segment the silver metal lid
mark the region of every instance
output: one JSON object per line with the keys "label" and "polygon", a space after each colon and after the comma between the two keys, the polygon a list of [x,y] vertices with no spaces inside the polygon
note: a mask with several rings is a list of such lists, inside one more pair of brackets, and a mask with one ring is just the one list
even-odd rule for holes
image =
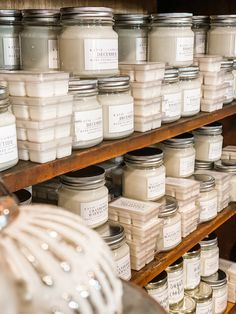
{"label": "silver metal lid", "polygon": [[189,297],[188,295],[184,295],[184,296],[183,300],[182,300],[176,304],[172,305],[169,311],[170,314],[178,314],[182,313],[187,314],[195,314],[196,312],[196,302],[192,299],[194,298]]}
{"label": "silver metal lid", "polygon": [[179,79],[179,72],[177,68],[169,67],[168,66],[165,70],[164,78],[164,82],[177,82]]}
{"label": "silver metal lid", "polygon": [[214,162],[210,162],[202,161],[195,160],[195,170],[199,170],[201,169],[208,170],[212,170],[214,167]]}
{"label": "silver metal lid", "polygon": [[211,286],[206,283],[201,281],[199,285],[194,289],[189,290],[185,290],[185,294],[186,294],[191,297],[196,301],[201,303],[206,301],[212,298],[213,291]]}
{"label": "silver metal lid", "polygon": [[92,96],[98,94],[97,84],[97,80],[81,80],[77,77],[71,77],[69,81],[69,93],[75,95],[88,96]]}
{"label": "silver metal lid", "polygon": [[123,91],[128,91],[130,88],[130,77],[125,75],[123,76],[118,76],[112,77],[102,78],[98,80],[98,86],[99,92],[104,92]]}
{"label": "silver metal lid", "polygon": [[157,203],[163,204],[162,205],[159,211],[158,216],[160,218],[168,217],[169,215],[173,215],[178,209],[178,204],[177,199],[171,196],[165,195],[165,196],[158,200]]}
{"label": "silver metal lid", "polygon": [[219,269],[216,273],[210,276],[206,277],[201,277],[201,280],[209,285],[214,288],[220,287],[225,285],[226,283],[227,285],[227,278],[226,274],[223,270]]}
{"label": "silver metal lid", "polygon": [[[101,234],[101,236],[106,243],[113,249],[120,247],[125,239],[125,234],[124,227],[121,225],[117,223],[113,223],[109,222],[105,224],[100,227],[107,231],[103,234]],[[96,230],[99,234],[99,228],[96,228]]]}
{"label": "silver metal lid", "polygon": [[131,164],[138,165],[151,166],[158,165],[156,166],[163,164],[163,152],[161,149],[151,147],[147,147],[132,151],[124,155],[124,161],[129,163]]}
{"label": "silver metal lid", "polygon": [[157,289],[156,288],[163,285],[167,282],[167,273],[168,272],[164,271],[162,272],[148,283],[145,287],[147,290]]}
{"label": "silver metal lid", "polygon": [[194,130],[193,133],[203,135],[218,135],[222,134],[222,124],[218,122],[214,122],[214,123],[209,124],[202,127]]}
{"label": "silver metal lid", "polygon": [[218,244],[218,242],[216,234],[213,231],[212,233],[208,235],[201,241],[200,241],[199,245],[200,243],[201,248],[204,248],[214,246]]}
{"label": "silver metal lid", "polygon": [[222,24],[222,26],[226,25],[224,26],[236,25],[236,15],[211,15],[210,17],[210,21],[211,25],[217,25],[221,26]]}
{"label": "silver metal lid", "polygon": [[199,74],[199,67],[194,65],[187,67],[183,67],[179,68],[179,76],[180,80],[187,79],[193,79],[198,78]]}
{"label": "silver metal lid", "polygon": [[27,9],[22,11],[23,17],[23,23],[29,25],[36,25],[40,24],[51,25],[57,25],[57,22],[59,25],[60,17],[60,11],[58,10],[38,9]]}
{"label": "silver metal lid", "polygon": [[183,259],[181,256],[180,258],[176,260],[176,261],[166,268],[167,273],[169,272],[176,271],[174,270],[181,268],[179,267],[183,267]]}
{"label": "silver metal lid", "polygon": [[4,86],[1,86],[0,84],[0,111],[6,111],[10,104],[9,99],[9,95],[8,88]]}
{"label": "silver metal lid", "polygon": [[208,25],[210,21],[210,20],[209,16],[203,15],[196,15],[198,16],[194,16],[193,15],[192,20],[193,25],[205,24]]}
{"label": "silver metal lid", "polygon": [[12,10],[0,10],[0,24],[20,24],[22,20],[22,14],[20,10],[15,10],[16,9]]}
{"label": "silver metal lid", "polygon": [[99,20],[104,22],[113,23],[113,11],[111,8],[103,7],[63,7],[65,8],[61,8],[60,13],[61,11],[61,17],[62,21],[77,20]]}
{"label": "silver metal lid", "polygon": [[195,255],[199,253],[200,255],[201,248],[200,244],[197,244],[193,247],[187,252],[183,255],[183,259],[185,257],[189,257],[194,256],[192,257],[197,256]]}
{"label": "silver metal lid", "polygon": [[221,69],[223,69],[227,71],[231,71],[233,70],[233,66],[234,62],[233,59],[223,59],[221,62]]}
{"label": "silver metal lid", "polygon": [[235,174],[236,172],[236,160],[219,160],[214,163],[214,166],[215,170],[222,172],[232,173]]}
{"label": "silver metal lid", "polygon": [[188,147],[192,145],[193,145],[194,141],[194,136],[190,133],[184,133],[182,134],[177,136],[173,138],[166,140],[163,142],[166,146],[174,148],[183,148]]}
{"label": "silver metal lid", "polygon": [[191,177],[195,180],[200,182],[200,192],[204,192],[212,190],[215,186],[215,178],[212,176],[205,174],[195,174]]}
{"label": "silver metal lid", "polygon": [[187,26],[191,26],[192,24],[192,16],[194,16],[190,13],[162,13],[160,14],[155,14],[151,15],[151,19],[153,24],[160,24],[168,26],[169,25],[174,24],[172,25],[178,24]]}
{"label": "silver metal lid", "polygon": [[150,20],[150,16],[146,14],[143,14],[138,13],[134,14],[115,14],[114,17],[115,21],[115,25],[119,26],[120,25],[148,25]]}

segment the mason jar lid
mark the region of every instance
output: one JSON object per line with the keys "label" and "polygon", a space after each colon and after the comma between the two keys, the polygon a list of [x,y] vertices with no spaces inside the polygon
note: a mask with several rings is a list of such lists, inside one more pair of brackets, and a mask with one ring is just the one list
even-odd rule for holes
{"label": "mason jar lid", "polygon": [[60,11],[58,10],[38,9],[27,9],[22,11],[23,17],[23,23],[26,24],[32,25],[36,24],[44,24],[49,25],[47,24],[53,25],[59,23],[60,19]]}
{"label": "mason jar lid", "polygon": [[205,248],[217,245],[218,243],[217,237],[215,233],[213,232],[208,235],[201,241],[200,241],[199,245],[200,243],[201,248]]}
{"label": "mason jar lid", "polygon": [[169,67],[168,66],[165,70],[164,78],[164,82],[177,82],[179,79],[179,72],[177,68]]}
{"label": "mason jar lid", "polygon": [[221,287],[227,284],[227,278],[226,274],[223,270],[219,269],[216,273],[210,276],[206,277],[201,277],[202,281],[203,281],[209,285],[213,288],[216,288]]}
{"label": "mason jar lid", "polygon": [[236,173],[236,160],[219,160],[214,163],[214,168],[218,171],[223,172],[234,173],[232,174]]}
{"label": "mason jar lid", "polygon": [[194,141],[194,136],[190,133],[184,133],[182,134],[177,136],[173,138],[168,139],[163,142],[166,146],[174,148],[182,148],[189,147],[189,145],[193,145]]}
{"label": "mason jar lid", "polygon": [[195,160],[195,170],[199,170],[201,169],[208,170],[212,170],[214,167],[214,162],[210,162]]}
{"label": "mason jar lid", "polygon": [[117,223],[114,223],[108,222],[103,225],[95,229],[95,231],[99,233],[102,238],[111,248],[111,249],[115,249],[120,247],[125,239],[125,234],[124,227],[121,225]]}
{"label": "mason jar lid", "polygon": [[151,15],[152,23],[155,24],[160,24],[168,26],[169,25],[178,24],[186,26],[191,26],[192,24],[192,18],[193,14],[191,13],[162,13],[160,14],[153,14]]}
{"label": "mason jar lid", "polygon": [[60,13],[61,11],[61,17],[62,21],[71,20],[100,20],[106,22],[113,22],[113,11],[111,8],[103,7],[63,7],[65,8],[61,8]]}
{"label": "mason jar lid", "polygon": [[146,14],[143,14],[137,13],[135,14],[115,14],[114,17],[115,21],[115,25],[132,25],[148,25],[149,23],[150,16]]}
{"label": "mason jar lid", "polygon": [[234,62],[233,59],[223,59],[221,62],[221,69],[229,70],[233,70],[233,66]]}
{"label": "mason jar lid", "polygon": [[124,161],[135,165],[154,166],[158,166],[163,164],[163,152],[161,149],[150,147],[146,147],[134,151],[128,152],[124,157]]}
{"label": "mason jar lid", "polygon": [[211,25],[226,26],[236,25],[236,15],[211,15],[210,18]]}
{"label": "mason jar lid", "polygon": [[185,295],[182,301],[175,305],[172,305],[170,310],[169,313],[176,314],[182,313],[187,314],[192,314],[196,313],[196,304],[194,300],[190,297],[186,295]]}
{"label": "mason jar lid", "polygon": [[205,174],[193,174],[193,179],[200,182],[200,192],[204,192],[212,190],[215,186],[215,178],[213,176]]}
{"label": "mason jar lid", "polygon": [[218,122],[213,122],[213,123],[206,125],[193,131],[195,133],[201,135],[218,135],[222,134],[222,124]]}
{"label": "mason jar lid", "polygon": [[69,80],[69,92],[70,94],[79,95],[83,96],[86,95],[90,96],[98,94],[97,84],[97,80],[81,80],[77,77],[71,77]]}
{"label": "mason jar lid", "polygon": [[192,17],[192,21],[193,25],[206,24],[206,25],[209,24],[210,20],[209,16],[203,15],[197,15]]}
{"label": "mason jar lid", "polygon": [[198,78],[199,72],[199,67],[194,65],[187,67],[183,67],[179,68],[179,76],[180,80],[183,79],[193,79]]}
{"label": "mason jar lid", "polygon": [[99,91],[104,92],[123,91],[128,91],[130,87],[130,77],[127,75],[123,75],[125,76],[118,76],[112,77],[102,78],[98,80],[98,87]]}
{"label": "mason jar lid", "polygon": [[164,285],[167,281],[167,273],[168,272],[164,271],[162,272],[148,283],[145,287],[148,291],[149,290],[156,289],[157,288]]}
{"label": "mason jar lid", "polygon": [[8,98],[9,96],[9,92],[7,87],[2,85],[0,85],[0,100],[4,100]]}
{"label": "mason jar lid", "polygon": [[185,293],[186,294],[191,297],[198,303],[202,303],[206,301],[211,299],[212,297],[213,291],[211,286],[206,283],[201,281],[199,285],[199,286],[194,289],[190,290],[186,290]]}
{"label": "mason jar lid", "polygon": [[157,203],[159,203],[162,205],[159,211],[158,216],[160,218],[168,217],[168,216],[172,215],[177,212],[178,208],[178,204],[177,199],[171,196],[165,195],[165,196],[158,200]]}
{"label": "mason jar lid", "polygon": [[22,20],[22,14],[20,10],[15,10],[8,9],[10,10],[0,10],[0,24],[20,24],[20,23]]}
{"label": "mason jar lid", "polygon": [[167,273],[169,272],[173,272],[179,269],[183,268],[183,258],[181,257],[178,259],[173,263],[166,268]]}
{"label": "mason jar lid", "polygon": [[187,252],[183,255],[183,258],[189,259],[187,258],[197,257],[195,256],[200,255],[201,248],[200,244],[197,244],[193,247]]}

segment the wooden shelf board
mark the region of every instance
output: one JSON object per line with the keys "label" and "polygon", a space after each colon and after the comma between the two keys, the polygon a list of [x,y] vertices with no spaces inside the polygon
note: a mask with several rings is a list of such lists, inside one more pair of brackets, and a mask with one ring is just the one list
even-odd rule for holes
{"label": "wooden shelf board", "polygon": [[135,133],[127,138],[111,141],[105,141],[99,145],[92,148],[76,151],[73,152],[71,156],[67,157],[43,164],[21,161],[14,167],[5,171],[0,174],[11,191],[15,191],[22,188],[48,180],[54,177],[70,171],[77,170],[106,160],[126,153],[127,152],[156,143],[202,126],[204,125],[236,114],[236,101],[220,110],[210,113],[200,113],[194,117],[181,119],[174,123],[165,125],[160,128],[144,133]]}
{"label": "wooden shelf board", "polygon": [[236,313],[236,304],[229,302],[228,303],[227,308],[224,314]]}
{"label": "wooden shelf board", "polygon": [[139,271],[132,271],[132,276],[131,281],[140,286],[144,286],[164,270],[171,264],[200,241],[208,234],[212,232],[236,214],[236,203],[231,203],[229,206],[220,213],[219,213],[215,219],[209,222],[199,225],[196,231],[195,231],[183,239],[181,243],[177,247],[170,251],[164,253],[160,253],[155,256],[155,259]]}

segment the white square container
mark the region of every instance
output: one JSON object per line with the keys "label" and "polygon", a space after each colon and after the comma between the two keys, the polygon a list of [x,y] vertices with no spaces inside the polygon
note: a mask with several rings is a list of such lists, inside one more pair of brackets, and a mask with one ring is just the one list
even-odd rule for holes
{"label": "white square container", "polygon": [[17,71],[0,71],[0,80],[7,81],[9,89],[9,96],[17,96],[40,97],[50,97],[54,96],[67,95],[68,91],[69,73],[59,71],[43,72]]}
{"label": "white square container", "polygon": [[206,112],[212,112],[223,108],[223,103],[225,99],[225,97],[219,97],[221,98],[209,99],[201,99],[201,111]]}
{"label": "white square container", "polygon": [[152,82],[145,82],[147,83],[133,82],[131,84],[131,93],[135,100],[136,99],[145,100],[160,97],[161,87],[161,81],[156,81]]}
{"label": "white square container", "polygon": [[221,68],[221,62],[223,58],[221,56],[217,55],[201,55],[203,56],[198,56],[198,60],[199,66],[201,72],[219,72]]}
{"label": "white square container", "polygon": [[225,147],[224,147],[222,151],[222,152],[221,160],[225,160],[223,159],[229,160],[231,159],[236,160],[236,146],[230,145]]}
{"label": "white square container", "polygon": [[178,200],[182,200],[184,201],[194,197],[197,197],[200,193],[200,183],[194,180],[190,179],[180,178],[166,177],[166,194],[174,197]]}
{"label": "white square container", "polygon": [[144,266],[148,264],[153,260],[154,260],[155,254],[152,252],[151,251],[148,255],[144,255],[140,260],[140,258],[138,259],[135,257],[131,255],[130,258],[131,256],[131,269],[138,271],[144,267]]}
{"label": "white square container", "polygon": [[139,100],[135,99],[134,102],[134,114],[137,116],[141,116],[145,117],[147,116],[154,115],[161,112],[161,99],[160,97],[156,97],[158,98],[143,100]]}
{"label": "white square container", "polygon": [[220,269],[221,269],[225,272],[226,272],[228,279],[231,283],[236,284],[236,262],[235,262],[220,258],[219,263]]}
{"label": "white square container", "polygon": [[218,71],[220,72],[202,72],[201,74],[203,75],[204,79],[204,84],[207,85],[217,85],[223,84],[224,80],[224,72],[222,71]]}
{"label": "white square container", "polygon": [[160,128],[161,126],[162,117],[162,113],[158,113],[154,115],[153,114],[152,129]]}
{"label": "white square container", "polygon": [[228,301],[232,303],[236,303],[236,284],[232,283],[229,281],[227,282],[228,290]]}
{"label": "white square container", "polygon": [[137,132],[146,132],[152,130],[153,122],[153,116],[151,115],[149,116],[144,117],[140,116],[134,116],[134,131]]}
{"label": "white square container", "polygon": [[205,99],[209,99],[213,100],[218,99],[224,97],[226,89],[228,85],[229,84],[225,83],[217,86],[211,85],[202,85],[203,98]]}

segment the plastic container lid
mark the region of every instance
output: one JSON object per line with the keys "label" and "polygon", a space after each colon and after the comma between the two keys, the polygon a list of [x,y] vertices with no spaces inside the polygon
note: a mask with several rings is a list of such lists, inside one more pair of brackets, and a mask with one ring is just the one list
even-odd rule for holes
{"label": "plastic container lid", "polygon": [[235,174],[236,172],[236,160],[232,159],[226,160],[227,159],[223,160],[220,160],[215,162],[214,164],[214,168],[219,171],[231,173]]}
{"label": "plastic container lid", "polygon": [[40,72],[24,71],[20,70],[16,71],[2,71],[1,69],[0,73],[0,77],[6,78],[7,80],[12,81],[16,81],[37,82],[54,81],[59,80],[69,80],[69,73],[68,73],[61,71]]}

